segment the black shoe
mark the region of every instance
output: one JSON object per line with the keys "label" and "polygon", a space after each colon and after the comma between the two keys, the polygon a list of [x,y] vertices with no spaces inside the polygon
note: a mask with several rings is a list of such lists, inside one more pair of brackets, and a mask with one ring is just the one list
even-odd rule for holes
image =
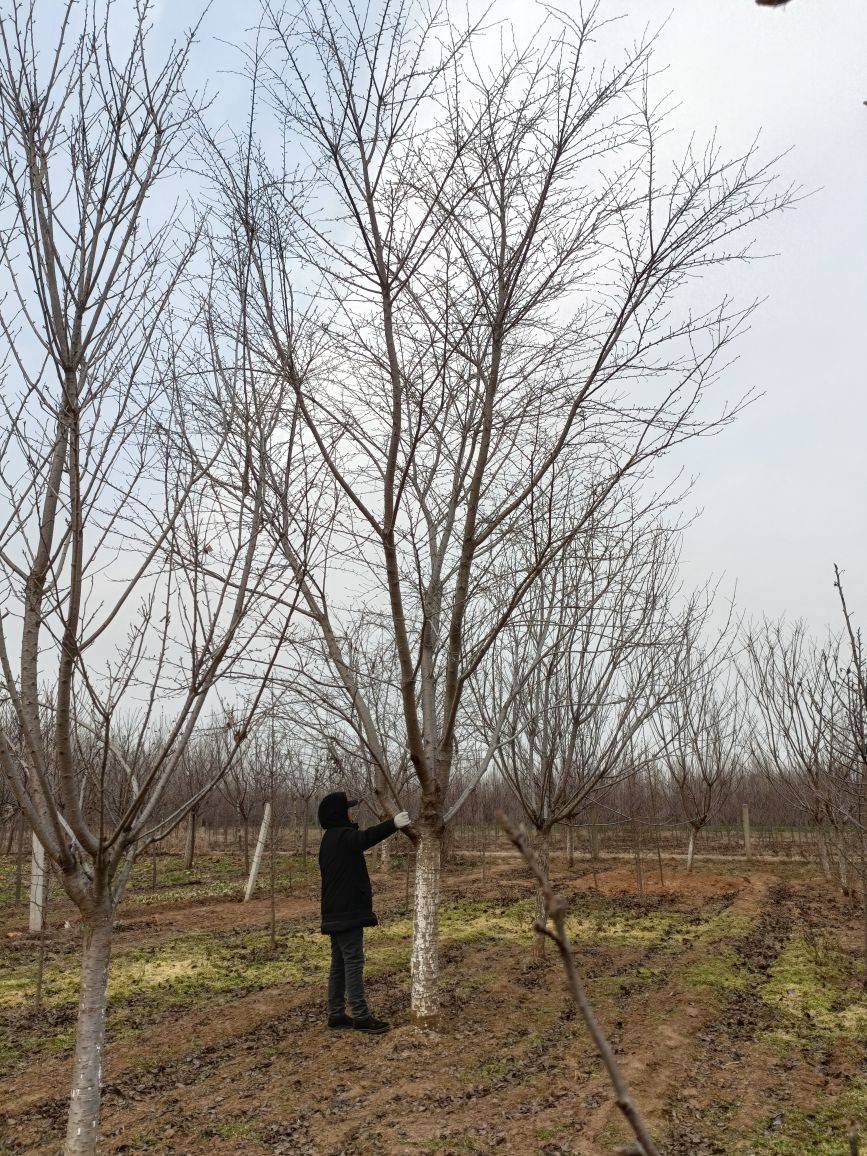
{"label": "black shoe", "polygon": [[382,1034],[390,1031],[390,1024],[369,1014],[365,1017],[360,1017],[352,1020],[352,1027],[357,1030],[373,1034]]}
{"label": "black shoe", "polygon": [[328,1016],[328,1029],[347,1029],[355,1026],[353,1019],[344,1013],[339,1013]]}

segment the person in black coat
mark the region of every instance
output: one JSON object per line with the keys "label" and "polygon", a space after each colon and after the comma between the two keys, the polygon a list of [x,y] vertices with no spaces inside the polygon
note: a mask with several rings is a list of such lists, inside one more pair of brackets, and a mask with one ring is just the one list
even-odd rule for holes
{"label": "person in black coat", "polygon": [[[318,858],[321,876],[321,932],[331,937],[331,964],[328,987],[328,1027],[347,1028],[379,1033],[387,1031],[390,1025],[370,1014],[366,1000],[363,976],[364,961],[363,928],[377,924],[372,901],[372,890],[364,852],[411,823],[408,813],[402,811],[390,819],[362,831],[353,820],[351,810],[359,801],[348,799],[344,792],[334,792],[322,799],[318,809],[318,819],[323,832]],[[344,1002],[347,997],[352,1015],[347,1017]]]}

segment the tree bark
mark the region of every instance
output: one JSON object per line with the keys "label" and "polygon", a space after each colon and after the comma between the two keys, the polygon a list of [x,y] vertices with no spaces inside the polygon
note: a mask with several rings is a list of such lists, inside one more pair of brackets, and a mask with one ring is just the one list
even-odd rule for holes
{"label": "tree bark", "polygon": [[391,854],[390,850],[391,844],[390,840],[386,838],[380,845],[380,867],[383,873],[389,873],[391,864]]}
{"label": "tree bark", "polygon": [[308,853],[308,808],[305,800],[302,812],[301,851],[303,866],[306,868]]}
{"label": "tree bark", "polygon": [[188,820],[187,834],[184,861],[184,866],[186,870],[191,870],[193,866],[195,851],[196,829],[196,813],[193,809],[189,814]]}
{"label": "tree bark", "polygon": [[113,921],[111,916],[101,914],[86,921],[83,949],[80,996],[73,1067],[71,1096],[64,1156],[94,1156],[97,1150],[101,1095],[102,1061],[105,1032],[108,975],[112,941]]}
{"label": "tree bark", "polygon": [[695,845],[695,830],[691,828],[690,830],[687,857],[687,864],[686,869],[688,874],[692,871]]}
{"label": "tree bark", "polygon": [[[549,873],[550,853],[550,833],[549,829],[537,830],[535,844],[535,852],[540,865],[547,879]],[[545,919],[545,910],[544,895],[540,886],[536,887],[535,919],[544,923]]]}
{"label": "tree bark", "polygon": [[26,829],[26,822],[22,814],[19,821],[15,868],[14,901],[16,906],[20,905],[22,901],[22,891],[23,869],[24,853]]}
{"label": "tree bark", "polygon": [[441,834],[422,828],[416,851],[415,896],[411,966],[411,1010],[417,1020],[428,1021],[435,1019],[439,1009],[438,998],[438,912],[440,895],[442,842]]}
{"label": "tree bark", "polygon": [[573,831],[571,823],[566,824],[566,847],[567,861],[569,870],[573,870],[575,865],[574,856],[574,848]]}
{"label": "tree bark", "polygon": [[12,820],[8,829],[6,841],[5,854],[7,857],[11,854],[16,832],[18,828],[19,819],[17,814]]}
{"label": "tree bark", "polygon": [[826,881],[830,881],[831,877],[831,872],[826,833],[822,827],[819,827],[817,831],[817,839],[819,860],[822,873]]}
{"label": "tree bark", "polygon": [[[550,829],[537,830],[535,845],[535,853],[541,869],[546,879],[549,877],[550,849]],[[536,888],[535,920],[538,925],[544,926],[546,922],[546,914],[545,897],[541,886],[538,882]],[[546,937],[538,934],[535,938],[535,957],[540,960],[544,958]]]}

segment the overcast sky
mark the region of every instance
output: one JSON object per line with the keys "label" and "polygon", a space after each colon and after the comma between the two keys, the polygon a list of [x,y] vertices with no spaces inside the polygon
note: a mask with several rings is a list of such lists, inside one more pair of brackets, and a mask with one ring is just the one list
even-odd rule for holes
{"label": "overcast sky", "polygon": [[[687,535],[684,554],[686,580],[696,584],[712,572],[737,585],[739,603],[748,613],[804,617],[817,631],[838,620],[831,566],[837,560],[847,573],[850,598],[867,621],[867,392],[864,387],[867,334],[867,106],[867,2],[863,0],[795,0],[780,10],[759,7],[749,0],[621,0],[601,0],[604,14],[623,14],[624,43],[648,26],[661,28],[656,60],[668,70],[661,82],[680,102],[673,118],[677,132],[705,137],[715,131],[731,151],[747,147],[758,132],[767,155],[790,150],[782,172],[813,195],[777,221],[763,242],[780,255],[731,275],[741,299],[766,298],[720,391],[732,398],[755,386],[763,395],[722,436],[695,444],[683,460],[697,477],[693,501],[703,512]],[[219,70],[231,66],[232,54],[217,41],[243,39],[243,7],[234,0],[216,0],[207,16],[194,70],[218,89],[233,85]],[[530,0],[495,0],[494,12],[524,25],[538,20],[539,8]],[[162,6],[164,30],[189,17],[187,4]]]}

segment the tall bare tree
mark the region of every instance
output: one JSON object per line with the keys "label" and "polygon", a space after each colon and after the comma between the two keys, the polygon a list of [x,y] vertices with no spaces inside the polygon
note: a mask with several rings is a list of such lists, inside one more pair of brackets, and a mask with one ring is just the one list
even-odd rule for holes
{"label": "tall bare tree", "polygon": [[[684,293],[697,275],[724,260],[748,256],[750,228],[787,200],[773,189],[772,171],[750,155],[726,161],[715,147],[689,153],[664,176],[659,141],[664,127],[647,94],[647,45],[610,67],[593,58],[597,5],[578,18],[554,20],[527,46],[478,44],[481,35],[455,33],[443,9],[389,0],[371,6],[324,1],[281,9],[270,3],[250,69],[255,88],[277,113],[284,151],[276,163],[249,137],[238,144],[243,163],[212,161],[231,236],[249,236],[255,275],[239,300],[274,413],[297,410],[312,459],[324,466],[335,510],[328,556],[353,561],[369,582],[344,599],[332,565],[301,582],[302,597],[379,764],[388,765],[361,675],[344,646],[354,609],[375,617],[397,656],[406,748],[420,791],[411,1003],[420,1017],[437,1013],[436,930],[442,836],[450,817],[449,786],[466,687],[497,636],[551,560],[581,527],[540,538],[527,564],[512,569],[508,544],[533,507],[548,502],[558,460],[582,448],[587,519],[624,476],[637,473],[681,441],[729,421],[737,406],[708,417],[701,404],[722,354],[750,311],[724,301],[701,312],[689,307]],[[302,563],[270,463],[283,460],[278,419],[257,462],[274,497],[272,526],[296,576]],[[287,172],[284,156],[306,160]]]}
{"label": "tall bare tree", "polygon": [[[267,665],[267,650],[257,645],[261,597],[278,598],[286,586],[261,550],[262,491],[243,459],[237,466],[244,498],[225,506],[208,473],[238,417],[209,358],[210,334],[197,312],[195,290],[185,285],[186,316],[173,308],[197,242],[175,211],[155,212],[153,190],[177,168],[194,120],[182,84],[193,33],[155,65],[149,42],[150,3],[135,5],[131,32],[114,27],[115,6],[67,1],[51,29],[32,2],[14,3],[0,13],[0,164],[2,171],[0,254],[7,291],[0,324],[11,385],[2,392],[0,556],[0,693],[12,712],[16,733],[0,727],[0,768],[84,923],[83,959],[66,1152],[91,1154],[97,1148],[108,973],[115,914],[137,857],[191,811],[231,762],[248,729],[259,693],[252,684],[209,712],[207,702],[216,684],[234,671]],[[228,728],[225,756],[192,796],[164,806],[188,744],[199,729]],[[270,616],[268,644],[279,645],[286,634],[289,612]],[[198,400],[219,395],[222,407],[207,413],[192,405],[191,388]],[[195,384],[178,352],[196,360]]]}

